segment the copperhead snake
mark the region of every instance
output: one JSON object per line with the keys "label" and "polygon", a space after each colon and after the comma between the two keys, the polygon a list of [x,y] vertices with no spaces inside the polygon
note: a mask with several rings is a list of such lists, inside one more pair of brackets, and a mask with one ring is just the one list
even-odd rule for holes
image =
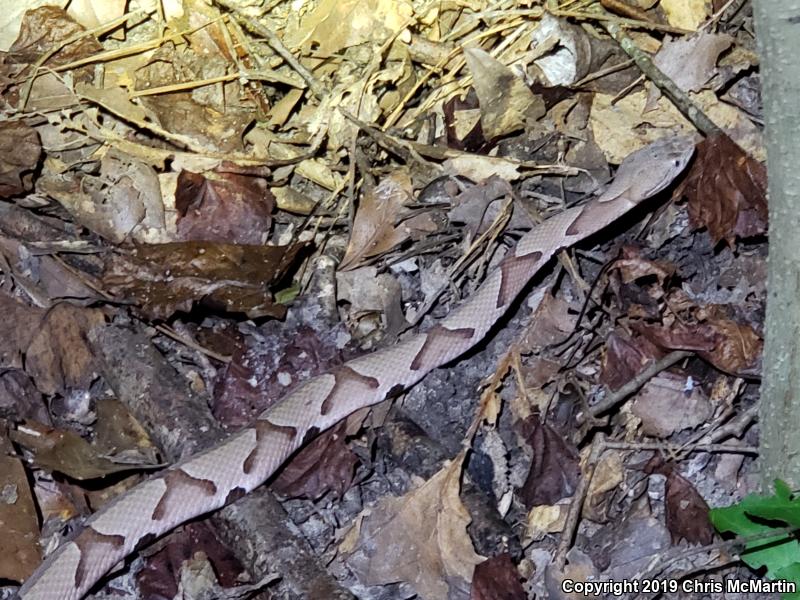
{"label": "copperhead snake", "polygon": [[681,173],[693,154],[694,142],[688,137],[665,137],[629,155],[621,164],[611,185],[600,195],[585,204],[564,211],[539,224],[522,237],[470,298],[428,331],[414,335],[393,346],[350,361],[299,386],[259,416],[254,425],[235,434],[222,443],[177,464],[124,493],[87,520],[84,530],[52,553],[18,591],[18,598],[26,600],[69,600],[81,598],[109,570],[145,540],[154,539],[190,519],[216,509],[263,484],[311,433],[325,430],[358,409],[372,405],[415,384],[430,371],[458,357],[480,341],[534,275],[556,252],[571,246],[614,221],[643,200],[663,190]]}

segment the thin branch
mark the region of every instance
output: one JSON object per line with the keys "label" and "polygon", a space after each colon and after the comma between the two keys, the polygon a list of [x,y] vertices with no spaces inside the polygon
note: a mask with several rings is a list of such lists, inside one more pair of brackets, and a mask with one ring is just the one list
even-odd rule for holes
{"label": "thin branch", "polygon": [[707,135],[720,134],[725,134],[691,99],[684,91],[680,88],[655,65],[648,54],[641,50],[624,31],[620,24],[611,22],[602,24],[609,34],[634,61],[639,68],[673,103],[694,125],[698,129]]}
{"label": "thin branch", "polygon": [[604,400],[590,408],[590,416],[597,417],[613,408],[622,401],[642,387],[646,382],[659,373],[686,358],[691,357],[694,353],[687,351],[674,351],[661,359],[650,365],[615,392],[608,395]]}

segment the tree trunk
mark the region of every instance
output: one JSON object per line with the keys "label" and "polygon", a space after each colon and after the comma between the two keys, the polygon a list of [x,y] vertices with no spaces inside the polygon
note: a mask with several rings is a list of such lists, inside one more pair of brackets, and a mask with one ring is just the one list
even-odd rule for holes
{"label": "tree trunk", "polygon": [[762,487],[771,491],[774,478],[784,479],[793,489],[800,487],[800,343],[800,0],[754,0],[753,4],[761,62],[760,71],[766,128],[766,146],[768,159],[770,240],[768,275],[768,296],[765,329],[765,347],[760,412],[760,468]]}

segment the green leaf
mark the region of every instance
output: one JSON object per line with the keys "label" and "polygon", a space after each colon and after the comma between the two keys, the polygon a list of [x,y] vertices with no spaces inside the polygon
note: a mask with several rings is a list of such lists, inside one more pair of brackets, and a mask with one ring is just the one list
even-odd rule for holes
{"label": "green leaf", "polygon": [[800,600],[800,562],[794,562],[794,563],[775,572],[772,578],[777,580],[782,579],[795,582],[797,585],[797,591],[793,593],[786,593],[782,594],[782,600]]}
{"label": "green leaf", "polygon": [[[752,517],[772,521],[776,521],[795,527],[800,527],[800,499],[792,499],[790,489],[782,482],[776,480],[776,493],[772,496],[750,494],[738,503],[729,507],[712,509],[710,513],[711,522],[719,532],[732,532],[741,537],[754,537],[766,534],[780,527],[757,521]],[[742,554],[742,560],[751,567],[756,569],[766,566],[771,577],[776,572],[793,565],[800,555],[800,545],[794,537],[784,532],[777,532],[775,536],[770,536],[745,542],[745,550]]]}

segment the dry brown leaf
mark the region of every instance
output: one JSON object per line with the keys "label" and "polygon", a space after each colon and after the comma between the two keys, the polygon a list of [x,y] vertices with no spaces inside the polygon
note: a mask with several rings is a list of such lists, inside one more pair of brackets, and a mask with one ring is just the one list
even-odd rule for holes
{"label": "dry brown leaf", "polygon": [[[207,521],[189,523],[170,535],[159,549],[147,557],[143,567],[136,575],[136,580],[143,598],[194,598],[199,596],[190,596],[178,595],[179,575],[183,576],[182,570],[201,556],[214,567],[211,579],[204,581],[206,593],[210,586],[233,586],[240,583],[244,568],[230,549],[222,543],[216,532]],[[222,600],[223,595],[216,595],[212,597]]]}
{"label": "dry brown leaf", "polygon": [[339,499],[351,486],[359,459],[349,448],[345,442],[346,422],[342,421],[334,428],[323,433],[301,449],[281,471],[271,485],[272,489],[284,496],[295,498],[307,498],[316,500],[330,492]]}
{"label": "dry brown leaf", "polygon": [[613,491],[617,489],[619,485],[624,479],[626,469],[621,453],[607,451],[602,454],[595,467],[583,507],[583,513],[587,518],[597,522],[605,522],[608,518],[607,513],[610,506],[606,500]]}
{"label": "dry brown leaf", "polygon": [[504,553],[486,560],[477,565],[473,576],[470,600],[526,600],[528,597],[522,585],[520,575],[509,554]]}
{"label": "dry brown leaf", "polygon": [[[52,428],[30,421],[12,433],[12,440],[33,452],[35,464],[48,471],[61,473],[73,479],[81,481],[105,477],[110,474],[134,470],[151,469],[162,465],[152,462],[154,451],[152,446],[143,453],[139,452],[139,448],[126,447],[131,440],[124,439],[121,430],[114,436],[107,434],[109,440],[114,439],[122,442],[125,446],[109,448],[90,443],[72,431]],[[113,428],[115,424],[106,424],[105,429]]]}
{"label": "dry brown leaf", "polygon": [[766,195],[766,169],[763,165],[746,154],[726,135],[708,137],[697,146],[697,155],[687,176],[675,193],[685,195],[689,198],[688,209],[693,225],[697,228],[705,226],[715,244],[723,240],[732,247],[736,238],[746,238],[766,233],[768,217]]}
{"label": "dry brown leaf", "polygon": [[660,6],[664,11],[670,25],[690,31],[695,31],[704,22],[710,17],[709,9],[711,4],[705,0],[660,0]]}
{"label": "dry brown leaf", "polygon": [[93,355],[86,342],[87,337],[92,329],[103,325],[105,321],[102,311],[94,309],[85,309],[64,303],[58,304],[48,310],[28,306],[0,293],[0,307],[5,315],[4,326],[0,328],[5,343],[0,354],[0,365],[11,367],[20,367],[24,356],[25,371],[29,374],[39,390],[46,394],[55,394],[68,389],[87,389],[96,375]]}
{"label": "dry brown leaf", "polygon": [[158,177],[153,168],[121,152],[110,151],[101,159],[100,172],[97,176],[80,173],[50,174],[42,176],[38,182],[40,189],[57,200],[82,225],[113,242],[120,243],[130,236],[136,239],[147,234],[148,229],[161,231],[165,228],[164,209]]}
{"label": "dry brown leaf", "polygon": [[264,244],[271,226],[271,213],[274,208],[274,198],[268,189],[266,180],[262,177],[236,173],[222,172],[207,176],[183,170],[178,177],[175,195],[175,205],[178,212],[177,229],[180,240],[187,241],[214,241],[238,244]]}
{"label": "dry brown leaf", "polygon": [[645,468],[645,472],[663,474],[666,478],[665,496],[666,522],[674,544],[684,539],[691,544],[709,545],[714,538],[714,529],[709,518],[709,507],[692,483],[682,476],[675,465],[669,462],[665,463],[660,457],[655,457]]}
{"label": "dry brown leaf", "polygon": [[413,194],[412,184],[408,171],[399,170],[386,177],[374,188],[366,192],[361,199],[354,220],[351,235],[345,255],[340,266],[341,271],[358,267],[365,259],[383,254],[410,238],[410,231],[403,221],[412,215],[406,204],[412,202]]}
{"label": "dry brown leaf", "polygon": [[464,53],[465,59],[473,78],[473,86],[480,102],[482,131],[486,139],[490,141],[530,126],[545,114],[545,106],[541,98],[533,94],[521,77],[515,74],[502,63],[480,48],[465,48]]}
{"label": "dry brown leaf", "polygon": [[109,258],[103,280],[107,290],[134,301],[143,313],[153,318],[166,318],[178,311],[190,311],[195,303],[201,303],[215,310],[244,313],[250,317],[269,316],[282,317],[286,306],[274,302],[267,288],[282,277],[305,245],[279,246],[241,245],[210,242],[181,242],[139,246],[128,256],[119,255]]}
{"label": "dry brown leaf", "polygon": [[28,578],[41,561],[41,549],[39,545],[39,530],[36,508],[22,461],[14,456],[15,452],[4,431],[5,427],[2,422],[0,432],[0,579],[21,582]]}
{"label": "dry brown leaf", "polygon": [[577,450],[567,439],[549,425],[542,422],[538,413],[532,413],[523,424],[523,435],[533,450],[533,460],[525,482],[518,492],[527,509],[539,505],[551,505],[566,497],[571,496],[574,492],[580,476],[580,470]]}
{"label": "dry brown leaf", "polygon": [[[733,42],[733,38],[726,34],[715,34],[703,31],[686,38],[672,39],[665,41],[653,60],[654,64],[682,90],[696,92],[703,88],[716,73],[717,69],[716,65],[719,55],[730,47]],[[659,87],[652,85],[647,103],[649,108],[660,97],[661,93]]]}
{"label": "dry brown leaf", "polygon": [[603,355],[601,365],[600,381],[611,390],[617,390],[629,381],[651,363],[663,356],[664,352],[646,338],[642,336],[630,337],[621,330],[612,332],[608,337],[606,343],[606,349]]}
{"label": "dry brown leaf", "polygon": [[459,499],[460,476],[464,453],[418,488],[400,497],[385,498],[360,522],[359,541],[346,561],[364,585],[379,585],[401,581],[409,583],[425,600],[445,600],[460,591],[464,595],[468,592],[474,568],[483,558],[475,553],[466,529],[472,519]]}
{"label": "dry brown leaf", "polygon": [[742,375],[758,375],[761,371],[761,358],[763,350],[763,340],[750,325],[738,323],[721,315],[708,318],[708,323],[719,335],[719,340],[714,349],[708,352],[701,352],[700,355],[721,370],[728,373]]}
{"label": "dry brown leaf", "polygon": [[686,377],[667,373],[661,373],[647,382],[637,394],[631,410],[640,419],[643,433],[664,439],[677,431],[695,427],[706,422],[713,413],[713,407],[700,387],[695,386],[688,390]]}
{"label": "dry brown leaf", "polygon": [[[323,0],[311,11],[304,15],[300,22],[300,27],[295,30],[290,29],[284,42],[291,46],[299,46],[316,42],[315,54],[325,57],[339,52],[346,48],[369,42],[380,42],[387,36],[402,31],[401,27],[406,25],[406,19],[414,12],[411,4],[405,1],[387,0]],[[406,34],[405,41],[409,41]]]}
{"label": "dry brown leaf", "polygon": [[38,135],[34,129],[21,122],[5,122],[0,124],[0,199],[15,196],[32,189],[32,172],[37,165],[41,154],[41,147]]}
{"label": "dry brown leaf", "polygon": [[25,369],[31,376],[38,388],[45,393],[51,394],[69,389],[88,389],[91,382],[95,379],[97,372],[94,355],[86,341],[91,331],[105,325],[105,316],[100,309],[88,309],[62,303],[56,305],[46,312],[31,338],[30,343],[25,350],[26,358]]}

